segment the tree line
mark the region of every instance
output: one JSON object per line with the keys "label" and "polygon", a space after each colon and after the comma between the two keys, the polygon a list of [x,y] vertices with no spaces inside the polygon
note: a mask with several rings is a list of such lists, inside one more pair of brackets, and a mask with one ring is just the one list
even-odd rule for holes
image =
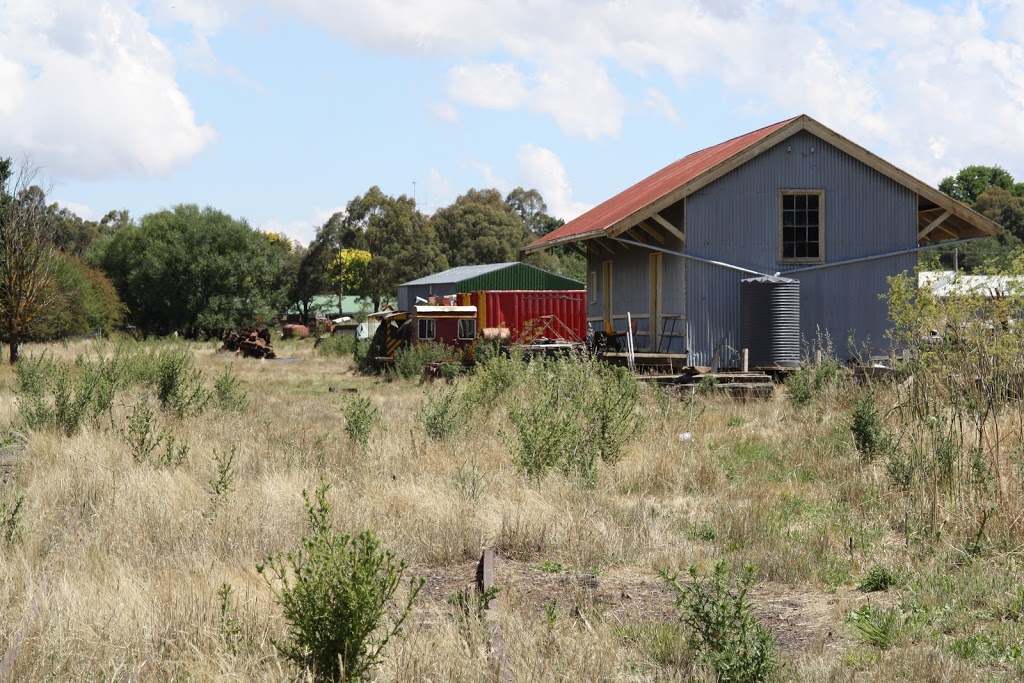
{"label": "tree line", "polygon": [[[108,332],[122,326],[140,336],[179,333],[190,338],[218,337],[231,328],[272,323],[283,310],[294,305],[308,315],[315,295],[360,295],[376,311],[393,298],[400,283],[454,266],[519,260],[521,247],[564,222],[550,214],[539,191],[517,188],[504,197],[496,189],[471,190],[429,216],[420,211],[411,197],[387,195],[374,185],[321,225],[308,247],[277,233],[264,232],[216,208],[185,204],[133,218],[125,211],[111,211],[98,221],[87,220],[48,200],[30,167],[0,158],[0,338],[9,343],[12,362],[16,360],[20,343]],[[585,267],[580,256],[566,250],[529,257],[532,264],[582,281]]]}
{"label": "tree line", "polygon": [[[218,336],[230,328],[273,322],[281,312],[292,305],[308,316],[315,296],[353,294],[364,298],[377,311],[394,296],[400,283],[451,267],[519,260],[521,247],[564,223],[550,214],[539,191],[519,187],[504,196],[496,189],[472,189],[428,217],[408,195],[390,196],[374,185],[320,225],[308,247],[276,233],[263,232],[215,208],[184,204],[134,218],[125,211],[111,211],[95,222],[48,201],[30,166],[0,157],[0,337],[9,344],[10,360],[17,360],[20,343],[103,333],[122,326],[140,335],[163,335],[176,331],[190,338]],[[939,183],[939,189],[1004,226],[1001,236],[959,246],[956,252],[960,267],[969,272],[1008,267],[1024,253],[1024,185],[999,166],[969,166]],[[555,248],[527,258],[533,265],[583,281],[586,269],[582,257],[566,248]],[[940,259],[951,266],[953,249],[944,249]]]}
{"label": "tree line", "polygon": [[999,166],[972,165],[962,169],[955,175],[944,178],[938,185],[939,190],[962,202],[1003,227],[1002,233],[995,238],[978,240],[953,248],[940,248],[940,263],[947,268],[957,267],[968,273],[1006,271],[1024,254],[1024,182],[1017,182],[1009,172]]}

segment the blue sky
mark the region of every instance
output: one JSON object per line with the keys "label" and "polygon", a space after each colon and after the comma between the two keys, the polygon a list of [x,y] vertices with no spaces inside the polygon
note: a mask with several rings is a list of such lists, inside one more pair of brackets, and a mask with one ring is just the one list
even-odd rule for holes
{"label": "blue sky", "polygon": [[0,156],[32,159],[51,188],[51,197],[88,218],[126,207],[134,217],[187,201],[212,206],[306,242],[330,215],[375,184],[389,194],[414,194],[427,214],[472,188],[538,188],[553,214],[569,219],[689,152],[803,112],[931,184],[969,163],[998,164],[1024,180],[1024,3],[1014,0],[955,2],[763,0],[444,0],[147,0],[0,0]]}

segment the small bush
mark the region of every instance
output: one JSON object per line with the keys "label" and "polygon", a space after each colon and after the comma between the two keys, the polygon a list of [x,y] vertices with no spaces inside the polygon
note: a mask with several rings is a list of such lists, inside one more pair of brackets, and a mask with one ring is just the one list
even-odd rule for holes
{"label": "small bush", "polygon": [[872,391],[867,391],[856,401],[850,427],[858,451],[865,462],[870,462],[874,460],[875,456],[884,452],[888,449],[888,439],[884,431],[881,417]]}
{"label": "small bush", "polygon": [[69,366],[62,364],[58,367],[54,392],[53,414],[55,426],[67,436],[72,436],[80,430],[83,422],[89,413],[93,395],[91,383],[79,373],[75,373]]}
{"label": "small bush", "polygon": [[219,409],[238,412],[243,412],[248,408],[249,402],[245,391],[241,386],[241,382],[230,366],[225,366],[223,370],[215,379],[213,395],[213,402]]}
{"label": "small bush", "polygon": [[452,367],[451,373],[458,374],[463,371],[461,352],[453,347],[432,342],[425,342],[410,345],[399,349],[395,352],[393,367],[395,374],[404,379],[412,379],[421,377],[427,364],[434,363],[440,363],[443,368]]}
{"label": "small bush", "polygon": [[160,353],[156,358],[155,381],[158,399],[163,409],[171,411],[179,418],[184,418],[202,413],[212,398],[211,393],[202,386],[202,372],[194,366],[192,354],[188,349],[170,349]]}
{"label": "small bush", "polygon": [[720,562],[704,577],[692,566],[689,571],[691,583],[680,584],[674,574],[663,572],[663,576],[678,593],[677,606],[682,612],[682,621],[688,632],[688,643],[698,662],[713,671],[720,683],[757,683],[770,680],[777,668],[776,645],[771,633],[758,623],[747,595],[753,582],[753,568],[747,565],[739,578],[731,576],[724,562]]}
{"label": "small bush", "polygon": [[481,360],[478,353],[478,360],[467,382],[465,397],[467,404],[481,407],[489,414],[512,388],[526,383],[527,366],[520,351],[513,348],[507,353],[498,353]]}
{"label": "small bush", "polygon": [[275,644],[281,654],[317,681],[362,681],[381,660],[383,651],[390,639],[398,635],[423,584],[422,578],[410,578],[407,598],[393,613],[389,610],[407,567],[406,562],[396,562],[392,553],[383,549],[375,534],[367,530],[354,537],[333,531],[329,520],[331,508],[326,499],[327,485],[322,485],[316,492],[313,500],[303,492],[310,527],[299,550],[273,556],[257,569],[265,576],[288,623],[287,641]]}
{"label": "small bush", "polygon": [[428,396],[421,412],[422,419],[424,428],[429,438],[435,441],[441,441],[454,434],[463,422],[462,409],[457,389],[450,386]]}
{"label": "small bush", "polygon": [[55,364],[45,354],[37,358],[29,357],[23,358],[15,365],[16,383],[18,391],[18,406],[21,419],[28,429],[39,430],[50,426],[53,421],[53,410],[47,398],[51,381],[57,370]]}
{"label": "small bush", "polygon": [[350,333],[343,334],[334,334],[320,338],[316,352],[320,355],[330,357],[339,357],[354,354],[356,347],[356,340],[354,334]]}
{"label": "small bush", "polygon": [[887,568],[880,565],[875,565],[865,576],[857,587],[857,590],[864,592],[875,592],[888,590],[888,588],[899,585],[900,579],[897,575]]}
{"label": "small bush", "polygon": [[368,447],[370,437],[372,433],[374,422],[378,414],[378,410],[367,397],[354,397],[346,402],[342,409],[345,420],[345,431],[350,441],[357,444],[365,451]]}
{"label": "small bush", "polygon": [[598,460],[613,463],[618,459],[622,448],[638,431],[642,423],[638,408],[640,394],[637,379],[623,369],[610,367],[599,362],[573,356],[552,360],[537,360],[531,366],[519,393],[509,403],[509,420],[513,430],[502,434],[506,442],[516,453],[516,462],[530,478],[541,478],[555,467],[567,475],[576,474],[588,486],[596,482],[596,467]]}
{"label": "small bush", "polygon": [[21,495],[12,501],[6,500],[0,502],[0,539],[7,544],[12,544],[21,536],[21,514],[25,496]]}
{"label": "small bush", "polygon": [[133,460],[137,463],[146,463],[165,438],[165,433],[159,429],[154,413],[144,401],[135,404],[121,433],[121,437],[131,450]]}
{"label": "small bush", "polygon": [[242,627],[237,615],[237,605],[233,593],[233,589],[230,583],[224,582],[217,593],[219,600],[220,626],[221,635],[228,650],[231,654],[235,654],[242,639]]}

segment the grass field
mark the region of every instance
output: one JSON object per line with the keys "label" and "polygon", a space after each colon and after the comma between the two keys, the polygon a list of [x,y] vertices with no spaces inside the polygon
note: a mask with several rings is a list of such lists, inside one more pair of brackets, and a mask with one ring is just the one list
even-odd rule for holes
{"label": "grass field", "polygon": [[[25,424],[25,398],[12,368],[0,368],[0,425],[4,425],[0,493],[0,681],[31,680],[305,680],[273,644],[286,638],[287,625],[259,566],[269,555],[297,548],[307,525],[302,493],[327,482],[334,529],[350,534],[369,528],[426,583],[401,636],[389,644],[375,681],[492,681],[498,667],[486,643],[495,622],[504,640],[504,676],[515,681],[664,681],[715,680],[693,660],[674,591],[659,572],[708,571],[722,559],[737,573],[749,563],[756,577],[750,593],[755,615],[777,641],[780,681],[1011,681],[1024,675],[1024,596],[1018,527],[1022,481],[1020,405],[1011,406],[986,429],[997,429],[999,450],[950,459],[951,476],[898,480],[915,461],[862,455],[849,428],[861,389],[847,381],[822,381],[807,404],[797,405],[782,388],[772,400],[743,402],[707,393],[690,400],[642,385],[634,414],[643,422],[615,457],[597,461],[590,476],[557,470],[532,476],[524,470],[512,413],[529,409],[530,392],[515,384],[501,392],[471,394],[469,380],[393,381],[356,374],[349,358],[317,356],[311,342],[275,343],[282,361],[249,361],[216,352],[216,345],[161,342],[151,348],[186,350],[209,388],[228,366],[248,398],[248,408],[212,405],[197,415],[162,408],[152,387],[126,385],[106,411],[84,417],[77,429]],[[482,547],[496,548],[498,598],[492,622],[468,618],[448,598],[472,583]],[[24,348],[25,356],[86,364],[114,355],[114,343]],[[365,448],[347,434],[346,412],[358,398],[370,400],[371,426]],[[128,427],[143,418],[149,409],[151,433],[165,438],[148,455]],[[878,387],[874,399],[898,438],[889,408],[901,399],[896,386]],[[911,454],[926,448],[911,439],[901,447]],[[989,483],[963,489],[967,476]]]}

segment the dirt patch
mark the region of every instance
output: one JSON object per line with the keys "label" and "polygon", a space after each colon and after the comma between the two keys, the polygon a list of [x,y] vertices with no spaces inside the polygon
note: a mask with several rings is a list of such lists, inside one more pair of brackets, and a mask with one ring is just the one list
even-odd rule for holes
{"label": "dirt patch", "polygon": [[[615,568],[597,575],[565,571],[543,571],[527,563],[499,558],[496,563],[495,582],[501,589],[498,605],[511,605],[518,609],[543,615],[546,606],[554,601],[560,611],[567,613],[578,611],[598,614],[605,620],[617,625],[675,622],[679,620],[675,592],[658,574]],[[849,630],[843,622],[849,611],[870,598],[846,587],[831,594],[810,588],[761,583],[751,591],[750,597],[759,621],[774,634],[782,651],[791,655],[826,651],[841,652],[851,644]],[[445,601],[455,591],[473,585],[477,565],[475,561],[443,568],[415,568],[414,572],[426,579],[418,610],[435,614],[445,608]]]}
{"label": "dirt patch", "polygon": [[0,449],[0,485],[4,485],[13,480],[15,472],[17,461],[24,449],[19,446],[10,446],[5,448]]}

